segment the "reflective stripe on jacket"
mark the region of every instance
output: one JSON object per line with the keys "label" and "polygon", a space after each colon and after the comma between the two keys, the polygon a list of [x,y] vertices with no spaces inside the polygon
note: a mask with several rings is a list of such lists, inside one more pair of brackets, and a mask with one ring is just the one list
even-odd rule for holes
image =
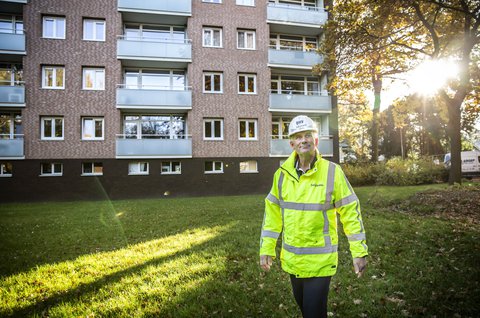
{"label": "reflective stripe on jacket", "polygon": [[365,232],[361,216],[359,202],[353,190],[340,167],[333,163],[324,159],[318,154],[314,166],[304,174],[298,177],[295,167],[296,152],[294,152],[275,173],[272,188],[265,200],[265,212],[261,235],[260,255],[268,255],[275,257],[275,248],[277,240],[282,232],[282,246],[280,256],[282,267],[285,271],[298,277],[309,277],[330,276],[336,273],[338,261],[338,255],[337,212],[349,242],[352,257],[362,257],[368,255]]}

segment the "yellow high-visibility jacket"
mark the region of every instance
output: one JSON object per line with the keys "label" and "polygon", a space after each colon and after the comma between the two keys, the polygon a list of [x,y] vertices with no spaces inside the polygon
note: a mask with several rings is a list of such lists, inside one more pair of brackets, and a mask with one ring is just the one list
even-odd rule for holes
{"label": "yellow high-visibility jacket", "polygon": [[294,151],[281,167],[275,172],[272,188],[265,200],[265,212],[261,235],[260,255],[268,255],[275,257],[275,248],[278,237],[282,234],[282,245],[280,257],[283,270],[300,278],[327,276],[331,276],[336,273],[338,261],[338,255],[337,212],[340,217],[344,230],[349,242],[352,257],[363,257],[368,255],[365,232],[360,211],[360,205],[358,199],[340,167],[338,165],[324,159],[318,154],[314,166],[304,174],[298,177],[295,167],[296,154]]}

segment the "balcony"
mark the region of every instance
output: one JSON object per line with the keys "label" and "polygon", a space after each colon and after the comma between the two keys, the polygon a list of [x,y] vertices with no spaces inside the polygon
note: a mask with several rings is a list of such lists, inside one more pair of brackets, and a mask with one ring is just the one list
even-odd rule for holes
{"label": "balcony", "polygon": [[270,92],[269,103],[269,111],[273,112],[318,113],[330,113],[332,108],[331,97],[325,93],[324,95],[319,92],[308,92],[309,94],[305,96],[304,92],[290,91],[288,93],[278,94],[275,92]]}
{"label": "balcony", "polygon": [[191,136],[185,136],[181,139],[168,139],[158,138],[158,136],[153,136],[157,138],[150,138],[144,135],[142,139],[129,139],[130,135],[117,135],[116,146],[116,159],[137,158],[192,158],[192,143]]}
{"label": "balcony", "polygon": [[13,135],[7,134],[0,134],[0,159],[6,160],[11,159],[24,159],[24,143],[23,134],[17,134]]}
{"label": "balcony", "polygon": [[[288,156],[292,153],[292,149],[289,143],[289,139],[272,139],[270,143],[270,156],[274,157],[277,156]],[[319,136],[319,143],[317,148],[322,156],[328,157],[333,156],[333,140],[331,136]]]}
{"label": "balcony", "polygon": [[314,65],[319,64],[323,62],[323,56],[319,54],[314,51],[307,51],[288,49],[276,49],[270,48],[268,51],[268,66],[280,68],[287,68],[304,69],[311,70]]}
{"label": "balcony", "polygon": [[0,33],[0,54],[25,55],[26,53],[26,41],[25,34],[5,33]]}
{"label": "balcony", "polygon": [[182,0],[168,1],[164,0],[160,1],[144,0],[118,0],[118,11],[122,12],[123,18],[124,21],[144,23],[156,23],[160,20],[165,24],[186,25],[187,18],[192,15],[192,0]]}
{"label": "balcony", "polygon": [[[20,85],[12,86],[8,86],[0,85],[0,109],[3,107],[25,107],[25,87]],[[19,82],[15,84],[24,84]]]}
{"label": "balcony", "polygon": [[322,28],[325,24],[328,18],[327,12],[322,8],[294,5],[269,3],[267,9],[267,23],[270,23],[270,32],[290,34],[295,33],[309,35],[318,35],[322,32]]}
{"label": "balcony", "polygon": [[0,0],[0,3],[4,2],[8,3],[12,3],[27,4],[28,2],[28,0]]}
{"label": "balcony", "polygon": [[120,36],[117,42],[117,58],[123,60],[121,64],[128,66],[144,67],[147,66],[177,68],[186,68],[188,63],[192,61],[192,49],[190,40],[178,41],[171,41],[167,40],[163,41],[158,41],[142,37],[136,37],[136,38]]}
{"label": "balcony", "polygon": [[123,84],[118,86],[116,99],[117,103],[117,108],[146,109],[158,110],[165,109],[172,111],[178,110],[183,112],[192,109],[192,92],[189,87],[180,87],[176,90],[175,87],[152,87],[128,88]]}

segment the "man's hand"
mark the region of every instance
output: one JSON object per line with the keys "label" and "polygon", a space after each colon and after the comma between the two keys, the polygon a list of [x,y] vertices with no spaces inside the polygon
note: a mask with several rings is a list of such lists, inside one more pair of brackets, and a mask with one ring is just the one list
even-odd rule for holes
{"label": "man's hand", "polygon": [[353,261],[354,268],[355,274],[357,274],[358,279],[359,278],[364,274],[366,267],[366,258],[364,257],[360,257],[362,258],[354,258]]}
{"label": "man's hand", "polygon": [[261,268],[265,271],[269,271],[272,264],[272,257],[268,255],[260,255],[260,264]]}

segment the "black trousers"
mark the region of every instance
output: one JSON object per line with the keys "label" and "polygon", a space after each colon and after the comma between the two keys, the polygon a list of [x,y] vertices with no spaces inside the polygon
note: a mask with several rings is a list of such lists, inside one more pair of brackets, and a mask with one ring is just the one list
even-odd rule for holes
{"label": "black trousers", "polygon": [[290,275],[293,292],[296,301],[301,310],[303,318],[327,318],[327,306],[329,287],[331,279],[331,276],[324,277],[298,278],[293,275]]}

